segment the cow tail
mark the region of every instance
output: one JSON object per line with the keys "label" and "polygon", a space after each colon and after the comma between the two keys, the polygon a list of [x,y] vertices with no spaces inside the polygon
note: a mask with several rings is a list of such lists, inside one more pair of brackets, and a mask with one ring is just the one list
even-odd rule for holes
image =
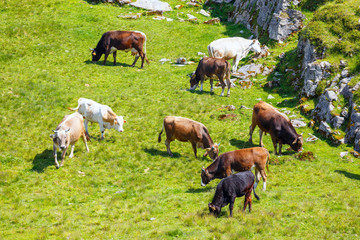
{"label": "cow tail", "polygon": [[68,107],[66,108],[72,111],[74,111],[78,110],[80,105],[79,105],[75,108]]}
{"label": "cow tail", "polygon": [[149,64],[149,61],[147,57],[146,50],[146,43],[147,39],[145,33],[144,36],[145,37],[144,40],[144,51],[143,51],[145,55],[145,59],[147,64]]}
{"label": "cow tail", "polygon": [[158,143],[162,142],[161,141],[161,136],[163,132],[164,126],[164,124],[162,128],[162,129],[158,136]]}
{"label": "cow tail", "polygon": [[90,140],[91,142],[90,137],[86,131],[85,130],[85,134],[86,140],[90,142]]}
{"label": "cow tail", "polygon": [[270,173],[269,169],[270,155],[268,151],[267,152],[268,157],[267,155],[266,167],[268,172],[269,173]]}
{"label": "cow tail", "polygon": [[209,44],[207,48],[208,48],[209,57],[214,57],[213,54],[213,52],[211,46],[210,45],[212,44]]}
{"label": "cow tail", "polygon": [[256,194],[255,189],[253,184],[253,192],[255,197],[259,202],[260,200],[260,199],[258,195]]}

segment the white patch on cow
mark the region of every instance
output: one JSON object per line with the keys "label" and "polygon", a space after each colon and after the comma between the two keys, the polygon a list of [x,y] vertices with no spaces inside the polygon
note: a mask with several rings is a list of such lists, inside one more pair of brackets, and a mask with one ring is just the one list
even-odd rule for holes
{"label": "white patch on cow", "polygon": [[110,54],[116,52],[118,49],[114,47],[111,47],[110,52]]}
{"label": "white patch on cow", "polygon": [[205,185],[201,179],[201,186],[206,186],[206,183]]}
{"label": "white patch on cow", "polygon": [[251,171],[255,168],[255,164],[251,167]]}
{"label": "white patch on cow", "polygon": [[266,182],[263,182],[263,191],[267,190],[266,189]]}

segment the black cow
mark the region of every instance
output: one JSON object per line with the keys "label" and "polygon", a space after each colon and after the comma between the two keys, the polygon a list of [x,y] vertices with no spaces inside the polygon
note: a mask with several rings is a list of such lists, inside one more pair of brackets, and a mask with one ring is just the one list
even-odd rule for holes
{"label": "black cow", "polygon": [[142,61],[141,68],[143,68],[144,58],[149,64],[149,62],[146,56],[146,36],[144,33],[137,31],[109,31],[104,33],[98,43],[95,49],[90,48],[92,51],[92,61],[97,62],[101,58],[102,54],[105,54],[103,65],[105,65],[109,54],[113,53],[114,61],[114,65],[116,65],[116,50],[122,50],[127,51],[131,50],[132,55],[136,55],[133,63],[130,67],[134,67],[140,55]]}
{"label": "black cow", "polygon": [[[244,171],[246,172],[241,172],[227,177],[221,180],[216,189],[214,197],[211,203],[208,204],[209,209],[210,213],[212,213],[217,217],[220,213],[222,208],[229,204],[230,216],[232,217],[233,206],[235,201],[235,197],[240,197],[245,195],[245,200],[243,210],[244,212],[249,204],[249,212],[251,212],[251,203],[252,205],[251,193],[253,189],[254,181],[254,174],[250,171]],[[259,201],[260,199],[256,193],[254,188],[254,195]]]}
{"label": "black cow", "polygon": [[209,77],[211,86],[211,92],[213,92],[213,81],[212,76],[217,76],[219,80],[222,87],[222,91],[221,96],[223,96],[225,87],[224,78],[226,79],[228,88],[227,96],[230,96],[230,90],[231,84],[230,80],[231,66],[229,62],[224,59],[220,58],[205,57],[201,59],[194,74],[191,76],[190,83],[190,90],[195,90],[201,80],[201,84],[200,91],[204,90],[203,89],[203,82],[205,77]]}

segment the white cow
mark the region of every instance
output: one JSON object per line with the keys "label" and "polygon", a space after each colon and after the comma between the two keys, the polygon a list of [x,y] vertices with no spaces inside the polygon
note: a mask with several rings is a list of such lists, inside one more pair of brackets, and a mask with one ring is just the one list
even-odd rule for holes
{"label": "white cow", "polygon": [[233,59],[233,63],[232,72],[236,72],[239,61],[243,58],[247,56],[250,51],[258,53],[262,52],[261,51],[261,47],[259,41],[255,39],[251,40],[240,37],[233,37],[231,38],[224,38],[216,40],[212,42],[208,45],[208,52],[210,57],[225,58],[225,60]]}
{"label": "white cow", "polygon": [[68,108],[73,111],[77,110],[85,119],[84,123],[86,132],[89,136],[88,129],[88,122],[95,122],[99,123],[101,134],[101,139],[104,139],[104,134],[105,128],[108,129],[114,128],[116,130],[123,133],[123,123],[126,122],[123,118],[123,116],[117,116],[112,110],[109,106],[100,104],[92,100],[83,98],[78,98],[78,106],[75,108]]}

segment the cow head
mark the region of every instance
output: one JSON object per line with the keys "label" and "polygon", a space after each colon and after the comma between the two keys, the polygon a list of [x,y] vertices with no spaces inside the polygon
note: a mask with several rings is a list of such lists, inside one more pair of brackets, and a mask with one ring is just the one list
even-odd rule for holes
{"label": "cow head", "polygon": [[290,143],[291,148],[295,151],[299,152],[302,151],[303,139],[302,135],[297,135],[297,136],[292,143],[291,145]]}
{"label": "cow head", "polygon": [[118,131],[121,132],[125,131],[123,129],[123,123],[127,122],[123,119],[123,116],[117,116],[115,120],[114,119],[114,124],[113,128]]}
{"label": "cow head", "polygon": [[193,73],[188,75],[190,78],[190,90],[195,90],[198,85],[199,81],[196,77],[196,75],[193,71]]}
{"label": "cow head", "polygon": [[209,157],[213,160],[215,160],[218,155],[219,151],[219,147],[220,143],[219,144],[215,144],[210,148],[206,148],[206,154],[205,152],[204,156],[209,155]]}
{"label": "cow head", "polygon": [[250,46],[250,50],[256,53],[260,53],[261,51],[261,46],[259,41],[255,39],[254,39]]}
{"label": "cow head", "polygon": [[70,139],[70,134],[69,134],[71,130],[69,127],[67,130],[53,130],[54,132],[54,134],[50,135],[51,139],[52,137],[55,144],[56,143],[62,151],[68,147]]}
{"label": "cow head", "polygon": [[96,62],[100,60],[98,59],[100,59],[102,54],[96,51],[96,49],[90,48],[92,55],[92,62]]}
{"label": "cow head", "polygon": [[221,208],[220,207],[213,204],[214,203],[209,203],[208,205],[210,213],[216,215],[214,216],[218,217],[221,211]]}
{"label": "cow head", "polygon": [[202,168],[201,179],[201,186],[207,186],[205,185],[211,181],[211,178],[210,178],[208,170],[204,168]]}

